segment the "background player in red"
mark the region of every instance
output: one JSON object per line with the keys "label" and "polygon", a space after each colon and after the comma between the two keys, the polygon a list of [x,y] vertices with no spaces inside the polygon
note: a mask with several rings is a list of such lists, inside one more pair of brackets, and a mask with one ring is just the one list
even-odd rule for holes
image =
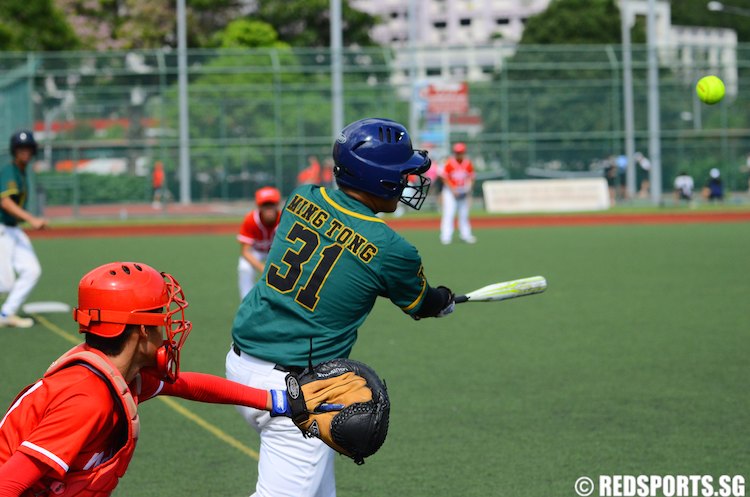
{"label": "background player in red", "polygon": [[257,208],[246,215],[237,238],[242,247],[238,265],[238,279],[240,300],[252,289],[258,278],[263,272],[265,263],[280,217],[279,203],[281,198],[279,190],[272,187],[263,187],[256,192],[255,199]]}
{"label": "background player in red", "polygon": [[171,275],[158,272],[144,263],[108,263],[91,271],[80,281],[74,318],[85,337],[85,343],[75,347],[53,363],[43,377],[20,393],[0,422],[0,497],[60,496],[101,497],[109,496],[126,470],[134,451],[139,429],[138,404],[157,395],[170,395],[203,402],[234,404],[268,410],[274,415],[285,415],[288,411],[285,391],[259,390],[207,374],[180,372],[180,351],[193,325],[185,320],[184,311],[188,304],[180,286]]}
{"label": "background player in red", "polygon": [[469,218],[469,212],[472,188],[475,176],[473,165],[469,159],[465,157],[466,145],[460,142],[453,145],[454,156],[448,159],[441,173],[444,186],[442,190],[442,214],[440,239],[442,244],[449,244],[452,240],[454,228],[454,218],[458,212],[459,231],[461,239],[467,243],[475,243],[476,239],[472,234]]}
{"label": "background player in red", "polygon": [[152,208],[157,209],[162,207],[162,200],[166,199],[165,188],[165,174],[162,162],[157,160],[154,165],[152,176],[152,183],[153,193]]}

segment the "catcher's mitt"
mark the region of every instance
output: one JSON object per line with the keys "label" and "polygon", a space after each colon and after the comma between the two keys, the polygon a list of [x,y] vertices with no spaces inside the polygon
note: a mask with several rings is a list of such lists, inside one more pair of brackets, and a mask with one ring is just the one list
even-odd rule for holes
{"label": "catcher's mitt", "polygon": [[345,359],[334,359],[305,369],[299,376],[291,373],[286,377],[287,391],[292,419],[307,437],[317,437],[338,452],[350,457],[358,464],[364,464],[364,458],[375,453],[384,443],[388,428],[390,405],[385,384],[369,366],[356,361]]}

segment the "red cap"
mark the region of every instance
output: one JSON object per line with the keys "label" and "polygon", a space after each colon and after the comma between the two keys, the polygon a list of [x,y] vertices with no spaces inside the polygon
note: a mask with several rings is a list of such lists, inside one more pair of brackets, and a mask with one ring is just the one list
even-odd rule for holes
{"label": "red cap", "polygon": [[255,192],[255,201],[258,206],[271,203],[275,204],[279,203],[281,198],[279,190],[273,187],[264,187]]}
{"label": "red cap", "polygon": [[456,153],[465,153],[466,149],[466,145],[462,142],[459,142],[454,144],[453,148],[453,152]]}

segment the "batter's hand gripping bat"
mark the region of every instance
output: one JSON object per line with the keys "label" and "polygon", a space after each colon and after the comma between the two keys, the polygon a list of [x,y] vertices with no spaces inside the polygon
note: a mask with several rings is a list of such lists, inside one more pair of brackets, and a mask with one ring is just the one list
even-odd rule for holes
{"label": "batter's hand gripping bat", "polygon": [[545,278],[540,275],[531,277],[508,281],[492,284],[475,290],[463,295],[457,295],[454,303],[475,302],[485,302],[498,301],[537,294],[545,291],[547,287],[547,283]]}

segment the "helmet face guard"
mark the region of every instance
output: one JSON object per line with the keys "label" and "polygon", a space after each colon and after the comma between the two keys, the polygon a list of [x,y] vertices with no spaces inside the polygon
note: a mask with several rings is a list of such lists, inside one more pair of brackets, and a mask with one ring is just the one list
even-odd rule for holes
{"label": "helmet face guard", "polygon": [[124,331],[127,325],[137,325],[164,328],[166,336],[156,355],[156,367],[164,381],[174,382],[178,376],[180,351],[193,325],[185,319],[184,311],[188,307],[188,303],[178,282],[169,273],[160,273],[146,264],[134,263],[111,263],[96,268],[83,277],[79,285],[79,302],[73,313],[74,320],[79,323],[79,331],[107,338],[116,337]]}
{"label": "helmet face guard", "polygon": [[403,187],[399,201],[416,210],[420,210],[428,194],[431,183],[430,179],[418,173],[417,175],[409,176],[409,180],[407,185]]}
{"label": "helmet face guard", "polygon": [[371,118],[355,122],[344,128],[333,147],[334,173],[338,184],[371,194],[377,197],[387,199],[397,198],[404,204],[416,209],[420,208],[428,192],[430,180],[421,175],[429,169],[431,163],[426,151],[413,149],[409,134],[403,125],[387,119]]}
{"label": "helmet face guard", "polygon": [[180,363],[180,352],[183,345],[192,328],[192,323],[185,319],[184,311],[188,304],[181,286],[169,273],[161,273],[166,280],[169,298],[168,304],[163,315],[166,334],[166,338],[157,353],[157,369],[165,381],[172,383],[178,378]]}

